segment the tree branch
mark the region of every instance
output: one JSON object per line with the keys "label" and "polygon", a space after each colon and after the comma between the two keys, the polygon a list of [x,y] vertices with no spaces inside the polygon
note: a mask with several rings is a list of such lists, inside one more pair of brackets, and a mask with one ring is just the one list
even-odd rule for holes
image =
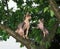
{"label": "tree branch", "polygon": [[56,3],[55,0],[48,0],[51,7],[55,14],[55,15],[59,22],[60,22],[60,13],[59,8],[58,8]]}
{"label": "tree branch", "polygon": [[6,26],[0,24],[0,29],[7,31],[5,32],[7,33],[13,37],[18,41],[20,42],[28,48],[26,49],[33,49],[31,48],[36,49],[38,49],[36,48],[40,49],[40,47],[34,44],[36,43],[34,41],[29,39],[25,39],[20,36],[17,36],[19,35]]}
{"label": "tree branch", "polygon": [[25,45],[26,47],[30,49],[31,48],[27,46],[30,46],[31,41],[23,38],[19,36],[17,35],[19,34],[17,34],[9,28],[5,26],[0,24],[0,28],[4,30],[10,35],[13,37],[18,41]]}

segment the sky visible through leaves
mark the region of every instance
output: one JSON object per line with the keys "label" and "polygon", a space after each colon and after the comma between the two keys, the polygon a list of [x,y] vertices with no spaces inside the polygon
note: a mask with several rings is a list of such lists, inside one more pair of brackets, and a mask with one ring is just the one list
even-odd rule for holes
{"label": "sky visible through leaves", "polygon": [[[24,47],[20,48],[20,44],[15,42],[17,41],[12,37],[11,37],[6,41],[0,41],[0,49],[14,49],[12,48],[17,49],[26,49],[26,47]],[[17,5],[14,1],[10,0],[8,3],[9,9],[13,8],[13,11],[16,11],[17,9]],[[1,1],[2,0],[0,0],[0,1]],[[6,7],[5,8],[6,10]],[[3,22],[2,21],[2,23],[3,23]]]}

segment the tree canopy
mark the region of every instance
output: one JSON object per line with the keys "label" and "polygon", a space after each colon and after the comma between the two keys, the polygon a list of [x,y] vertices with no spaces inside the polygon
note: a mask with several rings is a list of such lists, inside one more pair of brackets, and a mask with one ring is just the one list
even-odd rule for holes
{"label": "tree canopy", "polygon": [[[23,46],[24,44],[27,48],[28,49],[41,49],[39,48],[44,49],[48,49],[50,46],[50,44],[56,34],[60,34],[60,24],[59,26],[60,22],[60,8],[59,10],[60,2],[59,4],[60,0],[25,0],[27,1],[21,0],[12,0],[17,3],[17,10],[15,11],[13,11],[13,8],[9,9],[8,2],[11,0],[1,0],[0,3],[0,35],[2,39],[6,41],[10,36],[14,37],[16,40],[22,43]],[[28,34],[29,39],[25,39],[17,35],[15,32],[16,29],[18,24],[22,22],[23,22],[24,18],[24,16],[28,11],[31,15],[32,19],[31,20],[29,32],[29,36]],[[46,37],[43,37],[42,31],[38,29],[32,27],[36,27],[38,23],[38,20],[42,18],[44,18],[44,26],[48,29],[49,33]]]}

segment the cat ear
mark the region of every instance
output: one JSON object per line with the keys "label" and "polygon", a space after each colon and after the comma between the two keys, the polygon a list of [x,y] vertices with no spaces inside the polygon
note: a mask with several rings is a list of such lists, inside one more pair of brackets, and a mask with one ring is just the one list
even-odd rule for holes
{"label": "cat ear", "polygon": [[40,19],[43,21],[44,21],[44,18]]}

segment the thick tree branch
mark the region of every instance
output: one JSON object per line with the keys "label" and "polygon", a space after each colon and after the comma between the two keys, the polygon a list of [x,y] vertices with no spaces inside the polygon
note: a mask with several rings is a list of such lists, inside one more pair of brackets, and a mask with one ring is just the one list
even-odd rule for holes
{"label": "thick tree branch", "polygon": [[59,8],[58,8],[56,3],[55,0],[49,0],[49,3],[51,7],[55,14],[55,15],[59,22],[60,22],[60,13]]}
{"label": "thick tree branch", "polygon": [[20,36],[18,36],[18,34],[13,31],[9,28],[5,26],[0,24],[0,29],[7,31],[5,32],[7,33],[13,37],[18,41],[20,42],[28,48],[26,49],[33,49],[31,48],[36,49],[38,49],[36,48],[40,49],[40,47],[34,44],[36,43],[34,41],[29,39],[25,39]]}
{"label": "thick tree branch", "polygon": [[[29,39],[27,40],[27,39],[25,39],[19,36],[13,31],[11,29],[3,25],[0,24],[0,28],[4,30],[7,31],[7,33],[23,44],[27,47],[27,49],[46,49],[45,45],[42,44],[42,45],[41,44],[38,46],[35,45],[35,43],[30,40]],[[50,31],[49,35],[43,39],[41,40],[44,44],[46,41],[50,42],[52,40],[55,34],[57,28],[57,23],[55,23],[51,31]],[[58,8],[54,0],[49,0],[49,3],[53,11],[53,10],[59,22],[60,21],[60,13]],[[31,48],[33,44],[34,45],[39,48]],[[8,9],[8,5],[7,5],[7,9]],[[7,0],[6,0],[7,1]],[[6,2],[7,3],[7,2]],[[40,46],[40,47],[39,47]]]}
{"label": "thick tree branch", "polygon": [[0,29],[3,29],[4,30],[10,35],[23,44],[28,48],[30,49],[31,48],[27,46],[30,46],[31,41],[23,38],[19,36],[17,35],[19,34],[17,34],[9,28],[5,26],[0,24]]}
{"label": "thick tree branch", "polygon": [[[33,49],[31,48],[35,49],[39,48],[37,49],[46,49],[45,44],[40,45],[42,44],[38,45],[40,46],[35,45],[35,42],[28,39],[28,40],[23,38],[19,36],[13,31],[9,28],[5,26],[0,24],[0,28],[6,31],[8,31],[6,32],[10,35],[23,44],[28,48],[26,49]],[[40,40],[43,42],[41,43],[45,43],[48,42],[46,41],[51,42],[55,34],[57,27],[57,23],[55,23],[51,31],[48,36],[47,35],[44,39]]]}

